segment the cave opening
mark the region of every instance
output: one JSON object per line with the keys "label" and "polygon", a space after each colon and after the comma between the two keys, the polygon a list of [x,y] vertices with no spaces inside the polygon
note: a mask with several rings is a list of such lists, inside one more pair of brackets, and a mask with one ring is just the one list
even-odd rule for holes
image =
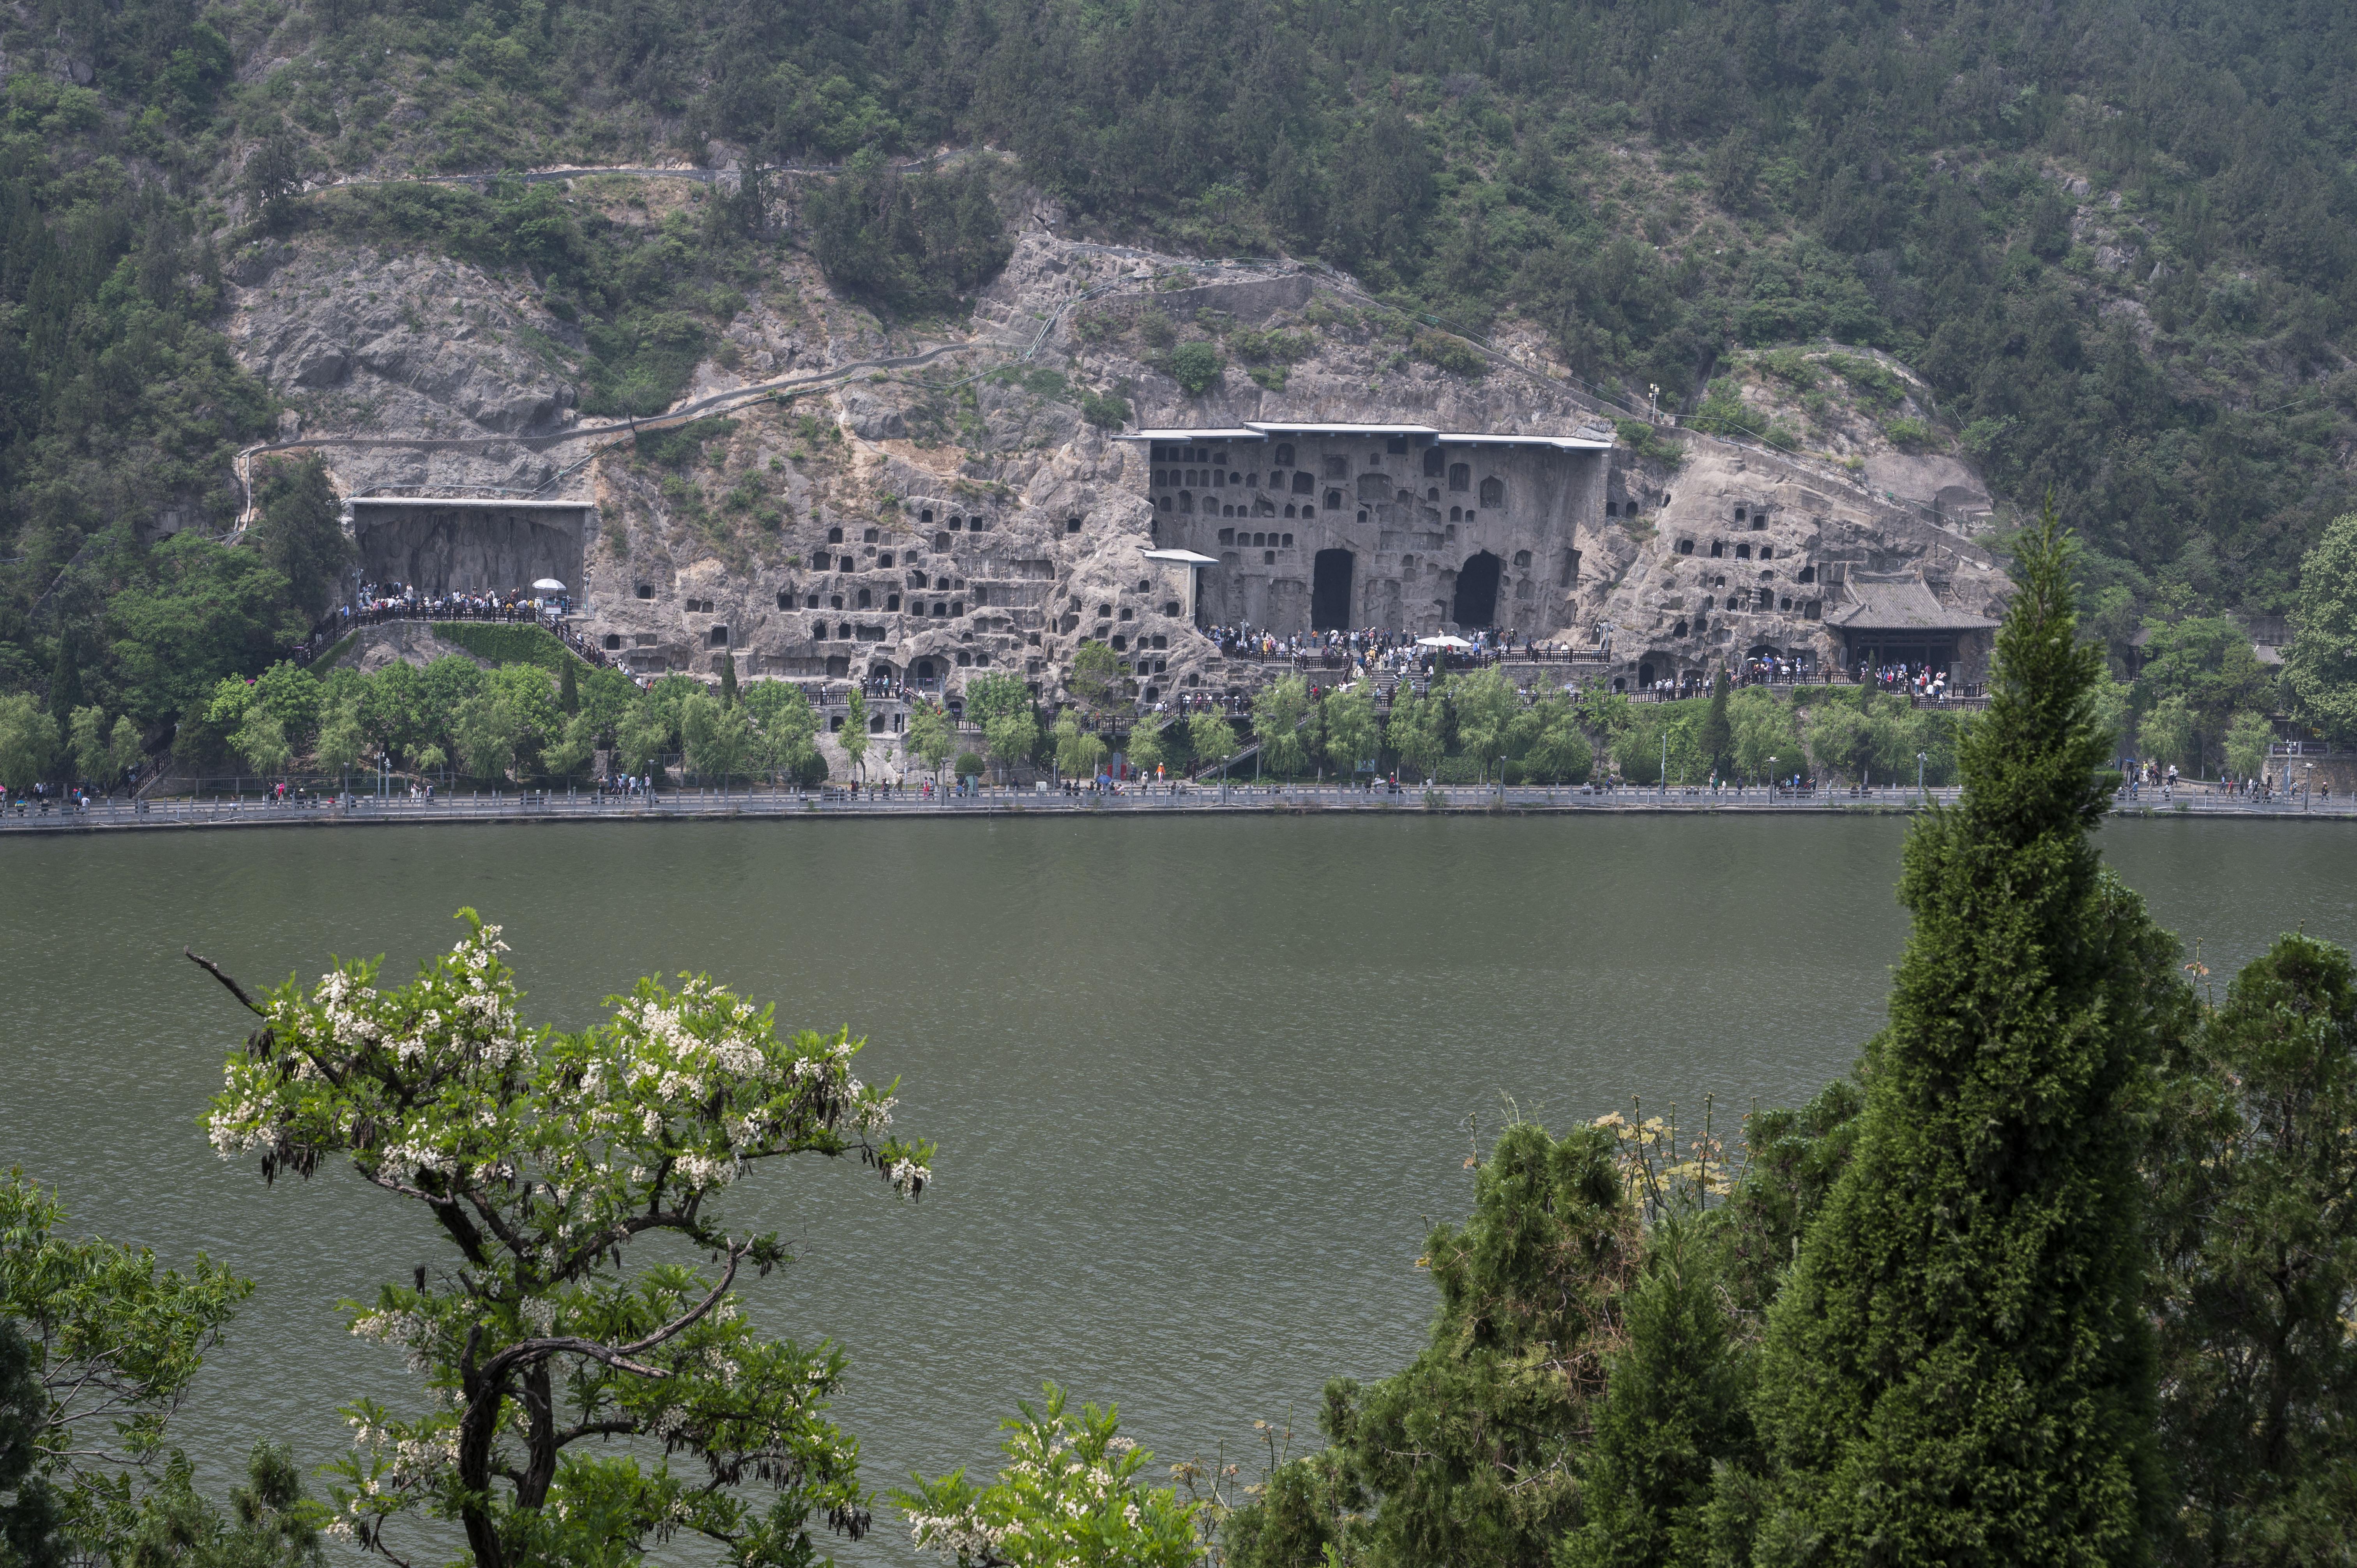
{"label": "cave opening", "polygon": [[1494,625],[1502,563],[1497,555],[1483,550],[1467,560],[1458,572],[1451,618],[1459,628],[1489,628]]}
{"label": "cave opening", "polygon": [[1318,551],[1314,559],[1311,610],[1311,624],[1314,630],[1348,629],[1351,624],[1351,610],[1354,564],[1353,552],[1340,547]]}

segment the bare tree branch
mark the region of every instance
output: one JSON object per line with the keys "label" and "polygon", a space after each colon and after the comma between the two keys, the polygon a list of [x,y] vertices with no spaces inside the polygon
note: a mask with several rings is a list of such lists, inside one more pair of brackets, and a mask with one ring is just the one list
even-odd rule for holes
{"label": "bare tree branch", "polygon": [[267,1017],[265,1010],[254,1002],[241,985],[212,961],[196,953],[184,946],[184,955],[211,974],[244,1006],[258,1015]]}

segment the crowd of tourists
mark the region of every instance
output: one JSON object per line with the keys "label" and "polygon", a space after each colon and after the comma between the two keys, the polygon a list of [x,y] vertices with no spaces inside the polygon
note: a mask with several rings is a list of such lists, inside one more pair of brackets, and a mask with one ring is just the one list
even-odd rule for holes
{"label": "crowd of tourists", "polygon": [[[1224,657],[1321,662],[1330,668],[1351,668],[1356,665],[1402,667],[1415,661],[1428,662],[1434,650],[1418,647],[1415,633],[1380,628],[1341,629],[1281,635],[1243,622],[1204,628]],[[1535,642],[1511,628],[1503,632],[1481,628],[1461,634],[1471,650],[1451,650],[1451,664],[1473,667],[1517,658],[1528,661],[1571,659],[1573,650],[1567,641]]]}
{"label": "crowd of tourists", "polygon": [[1880,690],[1904,693],[1919,700],[1942,701],[1949,694],[1948,678],[1944,669],[1904,662],[1898,662],[1872,668],[1861,662],[1857,669],[1857,679],[1862,684],[1870,682]]}

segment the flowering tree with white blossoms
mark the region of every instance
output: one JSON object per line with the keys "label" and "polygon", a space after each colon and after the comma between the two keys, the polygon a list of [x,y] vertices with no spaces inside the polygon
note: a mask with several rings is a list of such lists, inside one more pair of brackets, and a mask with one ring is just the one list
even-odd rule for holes
{"label": "flowering tree with white blossoms", "polygon": [[[413,1510],[459,1521],[477,1568],[626,1563],[681,1531],[704,1535],[743,1568],[813,1563],[812,1516],[856,1538],[870,1520],[856,1473],[856,1446],[823,1413],[845,1361],[836,1347],[762,1340],[737,1313],[735,1283],[791,1261],[774,1235],[735,1236],[717,1213],[726,1188],[754,1162],[799,1154],[857,1155],[909,1199],[928,1183],[931,1145],[889,1136],[892,1089],[864,1084],[849,1070],[860,1041],[777,1030],[771,1015],[698,974],[673,992],[650,978],[609,1003],[611,1022],[574,1034],[526,1026],[499,933],[467,909],[468,935],[398,990],[378,991],[373,962],[339,963],[307,993],[293,978],[258,1002],[201,958],[198,959],[266,1022],[231,1059],[209,1125],[224,1159],[256,1154],[265,1180],[345,1155],[368,1183],[426,1208],[457,1256],[382,1290],[373,1307],[349,1303],[353,1334],[403,1348],[439,1397],[425,1413],[397,1418],[370,1401],[348,1408],[358,1451],[339,1464],[339,1527],[398,1564],[387,1527]],[[707,1253],[712,1266],[625,1266],[631,1243],[665,1234]]]}
{"label": "flowering tree with white blossoms", "polygon": [[954,1559],[963,1568],[1183,1568],[1202,1559],[1194,1510],[1170,1488],[1142,1486],[1136,1477],[1152,1456],[1116,1434],[1117,1410],[1088,1404],[1076,1418],[1067,1414],[1065,1392],[1052,1382],[1044,1386],[1044,1411],[1019,1401],[1020,1414],[1001,1423],[1007,1464],[996,1483],[984,1487],[967,1480],[963,1469],[891,1496],[908,1517],[915,1544]]}

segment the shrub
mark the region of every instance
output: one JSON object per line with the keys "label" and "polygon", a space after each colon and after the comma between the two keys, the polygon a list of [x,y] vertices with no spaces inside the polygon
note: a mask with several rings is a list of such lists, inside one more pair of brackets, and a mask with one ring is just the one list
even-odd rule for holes
{"label": "shrub", "polygon": [[970,751],[961,754],[956,759],[953,770],[956,776],[961,778],[980,777],[985,770],[985,764],[981,755]]}
{"label": "shrub", "polygon": [[1894,445],[1909,448],[1919,447],[1930,442],[1932,434],[1928,423],[1913,417],[1898,417],[1886,422],[1883,427],[1886,435]]}
{"label": "shrub", "polygon": [[1200,396],[1218,383],[1224,369],[1225,360],[1216,348],[1208,342],[1196,341],[1179,345],[1169,356],[1169,372],[1189,396]]}
{"label": "shrub", "polygon": [[433,630],[438,638],[496,665],[531,664],[556,671],[572,656],[552,634],[538,626],[447,622],[434,624]]}
{"label": "shrub", "polygon": [[1487,372],[1488,361],[1479,349],[1463,338],[1444,333],[1428,331],[1416,333],[1411,346],[1414,355],[1446,371],[1471,378],[1479,378]]}
{"label": "shrub", "polygon": [[1098,393],[1093,392],[1083,393],[1079,403],[1082,416],[1090,424],[1107,429],[1119,429],[1132,418],[1132,408],[1126,398],[1117,393]]}

